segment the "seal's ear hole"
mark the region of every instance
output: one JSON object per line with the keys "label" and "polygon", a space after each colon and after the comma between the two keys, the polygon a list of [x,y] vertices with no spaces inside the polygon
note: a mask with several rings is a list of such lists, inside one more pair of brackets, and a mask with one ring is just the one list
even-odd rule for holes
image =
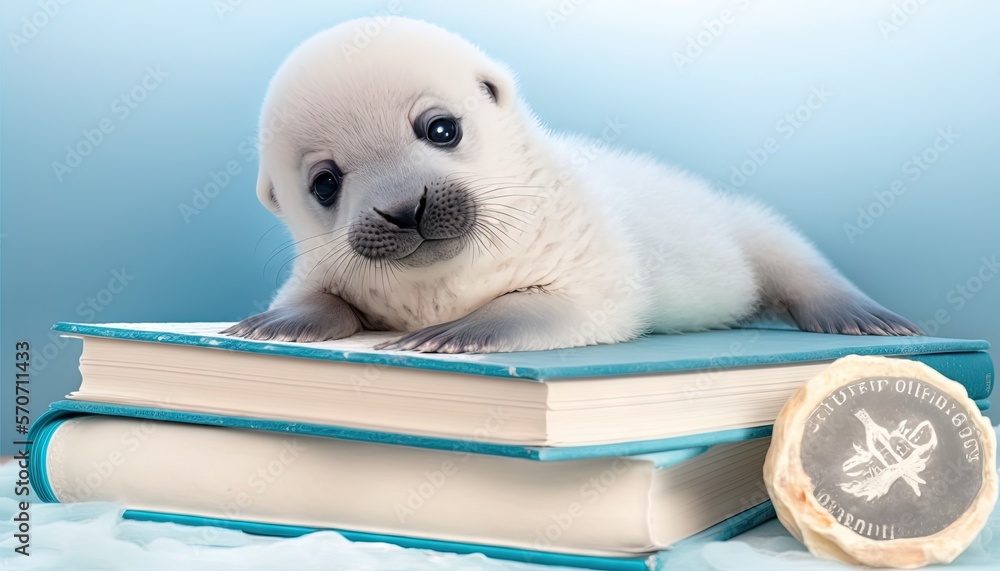
{"label": "seal's ear hole", "polygon": [[498,89],[495,83],[487,79],[485,79],[480,82],[481,87],[484,89],[485,93],[490,99],[494,103],[499,103],[499,98]]}
{"label": "seal's ear hole", "polygon": [[276,215],[280,214],[280,207],[274,195],[274,187],[268,174],[262,167],[259,171],[256,191],[258,199],[266,208]]}
{"label": "seal's ear hole", "polygon": [[280,207],[275,197],[273,186],[268,193],[268,200],[269,204],[267,205],[270,209],[276,213],[280,211]]}
{"label": "seal's ear hole", "polygon": [[501,107],[507,107],[516,100],[515,89],[516,83],[514,74],[506,67],[499,63],[480,70],[476,75],[482,95],[493,103]]}

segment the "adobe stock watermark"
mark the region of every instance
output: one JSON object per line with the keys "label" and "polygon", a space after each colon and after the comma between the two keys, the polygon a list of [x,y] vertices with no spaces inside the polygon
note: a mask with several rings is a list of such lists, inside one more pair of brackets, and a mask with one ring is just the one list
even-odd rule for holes
{"label": "adobe stock watermark", "polygon": [[349,382],[354,390],[355,394],[360,394],[362,391],[375,385],[382,374],[383,367],[379,365],[369,363],[364,365],[360,372],[352,372],[349,378]]}
{"label": "adobe stock watermark", "polygon": [[900,2],[894,2],[891,6],[889,16],[878,19],[877,26],[880,34],[884,41],[888,41],[892,35],[897,33],[905,26],[909,23],[911,18],[918,13],[928,0],[903,0]]}
{"label": "adobe stock watermark", "polygon": [[8,40],[15,54],[19,53],[21,49],[31,41],[61,13],[63,7],[69,4],[71,0],[37,0],[37,10],[21,19],[17,31],[8,33]]}
{"label": "adobe stock watermark", "polygon": [[146,67],[144,76],[130,89],[122,93],[109,104],[112,115],[100,119],[94,127],[81,129],[82,136],[76,143],[65,146],[66,154],[63,162],[53,161],[51,166],[57,181],[63,182],[66,177],[82,164],[84,160],[103,144],[107,137],[117,129],[119,123],[127,119],[142,102],[163,83],[164,78],[168,77],[169,73],[163,71],[158,65]]}
{"label": "adobe stock watermark", "polygon": [[208,173],[208,182],[193,188],[191,201],[178,203],[179,213],[186,224],[191,224],[193,217],[197,216],[209,206],[212,200],[216,198],[229,186],[233,179],[243,173],[243,168],[238,160],[232,158],[219,170],[213,170]]}
{"label": "adobe stock watermark", "polygon": [[545,10],[544,16],[551,29],[554,30],[560,25],[568,21],[576,13],[579,8],[587,3],[587,0],[559,0],[554,6]]}
{"label": "adobe stock watermark", "polygon": [[[92,322],[125,291],[128,286],[135,280],[136,276],[130,273],[125,265],[119,269],[112,269],[106,286],[96,291],[93,295],[89,295],[76,306],[76,313],[80,322]],[[30,366],[30,373],[36,374],[46,369],[49,363],[55,360],[71,342],[56,331],[48,330],[48,341],[41,345],[41,349],[36,352]]]}
{"label": "adobe stock watermark", "polygon": [[192,189],[190,200],[178,203],[178,209],[181,217],[186,224],[191,224],[192,220],[206,209],[232,182],[235,178],[244,172],[244,167],[238,158],[242,158],[244,164],[255,164],[259,159],[261,146],[270,142],[288,123],[288,114],[287,109],[283,108],[267,120],[257,136],[252,135],[240,141],[236,146],[235,150],[237,157],[229,160],[218,170],[212,170],[207,174],[208,181]]}
{"label": "adobe stock watermark", "polygon": [[[897,203],[897,199],[907,193],[909,189],[902,176],[890,182],[887,188],[873,192],[873,200],[865,206],[857,207],[857,218],[853,222],[844,222],[843,228],[847,241],[852,244],[863,235]],[[961,135],[950,126],[939,128],[933,141],[918,153],[914,154],[901,165],[901,172],[910,183],[915,183],[952,148]]]}
{"label": "adobe stock watermark", "polygon": [[553,350],[562,362],[566,362],[569,356],[573,354],[575,348],[591,344],[597,333],[622,311],[630,312],[634,315],[639,306],[635,302],[635,296],[648,288],[656,273],[668,263],[667,251],[662,245],[648,251],[643,263],[627,274],[617,279],[611,286],[611,290],[615,295],[614,299],[608,297],[598,306],[586,311],[584,317],[571,325],[570,330],[575,340],[575,347]]}
{"label": "adobe stock watermark", "polygon": [[619,482],[619,478],[628,471],[634,461],[626,457],[620,457],[613,460],[609,467],[604,469],[581,486],[579,492],[580,499],[569,502],[562,511],[549,514],[549,523],[542,527],[534,529],[534,549],[542,551],[549,549],[553,543],[558,541],[578,521],[585,516],[588,508],[598,503]]}
{"label": "adobe stock watermark", "polygon": [[600,138],[588,139],[582,144],[576,147],[569,155],[570,167],[561,169],[553,181],[546,185],[525,209],[525,214],[532,215],[536,214],[540,208],[554,198],[558,188],[564,188],[573,184],[577,177],[578,173],[586,171],[593,163],[611,151],[616,143],[629,126],[618,117],[605,119]]}
{"label": "adobe stock watermark", "polygon": [[73,488],[67,495],[67,499],[72,502],[81,502],[90,499],[105,483],[111,479],[118,468],[125,464],[129,457],[137,451],[156,431],[159,424],[155,421],[146,419],[139,421],[126,432],[120,436],[118,444],[120,445],[103,456],[91,462],[91,471],[67,484]]}
{"label": "adobe stock watermark", "polygon": [[760,339],[760,330],[747,328],[749,329],[739,329],[742,339],[732,341],[724,350],[710,356],[711,367],[697,371],[697,377],[692,381],[685,382],[682,390],[687,400],[705,397],[706,392],[715,387],[718,373],[727,371],[742,364],[743,357],[748,349],[748,345],[752,345]]}
{"label": "adobe stock watermark", "polygon": [[606,298],[600,306],[586,311],[586,318],[569,329],[578,346],[590,344],[597,334],[599,330],[607,325],[615,315],[622,311],[635,312],[636,306],[634,299],[639,293],[648,289],[656,274],[666,265],[668,260],[667,249],[663,246],[658,246],[649,250],[644,262],[631,273],[623,276],[616,280],[612,286],[612,290],[616,293],[615,299]]}
{"label": "adobe stock watermark", "polygon": [[[243,514],[253,505],[255,499],[265,493],[268,488],[284,475],[289,466],[295,463],[301,454],[309,448],[303,445],[298,438],[282,440],[278,453],[270,460],[260,465],[246,477],[245,484],[254,493],[244,490],[232,489],[231,501],[223,501],[216,506],[219,518],[236,520],[247,519]],[[213,526],[199,527],[200,536],[194,539],[194,543],[198,545],[213,545],[226,530]]]}
{"label": "adobe stock watermark", "polygon": [[[753,490],[747,495],[740,496],[740,506],[736,513],[740,513],[757,506],[771,498],[767,492],[766,485],[762,479],[755,483]],[[763,459],[762,457],[761,464],[757,466],[758,470],[762,469]]]}
{"label": "adobe stock watermark", "polygon": [[934,336],[940,331],[942,326],[950,322],[955,314],[962,311],[972,300],[1000,274],[1000,260],[997,253],[987,256],[981,256],[979,266],[963,281],[957,284],[944,295],[945,304],[934,311],[929,319],[915,321],[928,336]]}
{"label": "adobe stock watermark", "polygon": [[791,140],[829,101],[835,94],[827,89],[824,84],[810,87],[810,92],[801,103],[778,119],[774,125],[775,136],[766,137],[760,145],[746,150],[747,158],[737,165],[732,165],[730,176],[727,182],[713,185],[718,189],[729,191],[741,188],[769,161],[770,157],[781,149],[779,138],[784,141]]}
{"label": "adobe stock watermark", "polygon": [[[323,280],[332,266],[342,263],[349,254],[345,251],[337,251],[344,243],[346,236],[337,230],[331,230],[322,234],[297,241],[294,237],[274,249],[262,269],[262,279],[266,281],[268,269],[272,262],[281,264],[275,272],[274,287],[279,287],[279,281],[285,283],[310,281],[313,273],[319,270],[324,271]],[[275,298],[276,291],[265,301],[256,300],[253,306],[260,312],[266,311]],[[290,272],[282,279],[284,269],[290,265]],[[291,257],[283,260],[279,256],[291,252]]]}
{"label": "adobe stock watermark", "polygon": [[735,9],[725,8],[716,16],[702,21],[702,29],[687,38],[684,48],[673,52],[672,57],[678,72],[683,72],[685,68],[696,62],[723,34],[729,28],[737,21],[739,13],[744,11],[751,6],[751,0],[732,0]]}
{"label": "adobe stock watermark", "polygon": [[570,163],[580,171],[584,171],[601,156],[607,153],[628,127],[619,117],[606,119],[599,139],[592,139],[575,149],[570,155]]}
{"label": "adobe stock watermark", "polygon": [[235,494],[232,502],[225,502],[218,505],[219,511],[224,517],[231,519],[240,519],[240,515],[247,509],[252,506],[254,496],[262,496],[270,486],[283,476],[288,467],[294,463],[307,448],[297,437],[281,441],[281,448],[276,456],[265,464],[261,465],[247,477],[246,484],[253,492],[253,497],[247,491],[241,491]]}
{"label": "adobe stock watermark", "polygon": [[341,42],[341,52],[345,60],[350,62],[353,57],[359,54],[372,43],[392,21],[391,17],[402,13],[403,9],[401,0],[390,0],[384,10],[380,10],[371,15],[371,19],[367,20],[364,24],[356,24],[354,33],[349,41]]}
{"label": "adobe stock watermark", "polygon": [[[424,472],[422,480],[407,489],[405,500],[396,502],[393,507],[398,521],[402,524],[409,518],[413,516],[426,505],[446,486],[450,478],[458,474],[462,466],[471,460],[475,454],[470,452],[452,455],[441,463],[438,469]],[[510,418],[505,412],[502,406],[488,408],[488,413],[482,425],[473,432],[472,441],[480,443],[489,441],[494,434],[500,430]]]}
{"label": "adobe stock watermark", "polygon": [[228,15],[244,5],[244,0],[213,0],[212,7],[221,23]]}

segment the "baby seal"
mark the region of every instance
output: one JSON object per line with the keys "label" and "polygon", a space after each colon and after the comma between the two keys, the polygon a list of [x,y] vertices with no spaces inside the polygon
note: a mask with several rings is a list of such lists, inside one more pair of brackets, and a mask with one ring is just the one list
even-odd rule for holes
{"label": "baby seal", "polygon": [[[293,51],[272,80],[263,106],[258,198],[289,227],[297,249],[293,272],[266,311],[236,324],[224,333],[253,339],[309,342],[347,337],[365,329],[405,332],[380,348],[434,352],[497,352],[550,349],[628,341],[648,332],[678,333],[735,326],[765,311],[783,315],[804,331],[847,334],[914,335],[920,329],[861,293],[778,215],[748,198],[715,192],[706,181],[641,155],[602,148],[583,138],[547,132],[518,95],[512,73],[457,36],[424,22],[394,17],[388,21],[354,20],[323,31]],[[381,31],[362,49],[351,42],[366,23]]]}

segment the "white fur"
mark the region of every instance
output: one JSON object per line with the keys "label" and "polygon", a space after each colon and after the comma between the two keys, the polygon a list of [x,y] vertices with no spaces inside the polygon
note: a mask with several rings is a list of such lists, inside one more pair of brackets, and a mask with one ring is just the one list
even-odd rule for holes
{"label": "white fur", "polygon": [[[745,198],[716,193],[703,180],[643,156],[606,149],[588,162],[573,159],[595,144],[579,137],[554,135],[543,128],[517,96],[512,74],[460,38],[424,22],[395,18],[384,24],[368,46],[354,51],[351,42],[365,21],[347,22],[311,38],[290,55],[271,83],[261,120],[263,143],[258,194],[290,227],[300,253],[293,276],[279,291],[272,308],[290,307],[322,291],[338,295],[379,327],[407,332],[460,319],[493,302],[497,319],[522,310],[530,317],[551,306],[559,326],[524,332],[486,346],[466,343],[433,350],[502,350],[537,349],[626,341],[646,331],[676,332],[733,326],[768,305],[778,305],[802,296],[833,300],[849,294],[865,299],[786,223],[765,208]],[[483,209],[493,230],[453,258],[424,267],[395,268],[350,256],[345,229],[374,200],[419,181],[446,176],[475,180],[491,194]],[[415,114],[433,103],[461,117],[464,137],[453,153],[444,153],[415,138],[409,124]],[[311,163],[324,158],[334,159],[348,175],[337,210],[321,208],[309,194],[306,173]],[[488,101],[478,82],[484,78],[498,85],[499,102]]]}

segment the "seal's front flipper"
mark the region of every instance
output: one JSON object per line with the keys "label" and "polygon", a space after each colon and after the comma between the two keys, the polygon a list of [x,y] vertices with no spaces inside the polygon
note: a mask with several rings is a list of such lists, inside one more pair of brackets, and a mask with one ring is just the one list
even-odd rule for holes
{"label": "seal's front flipper", "polygon": [[534,291],[520,291],[506,294],[491,301],[484,306],[462,318],[409,333],[398,339],[378,345],[376,349],[410,350],[443,353],[480,353],[542,350],[573,347],[595,343],[574,332],[574,318],[582,316],[566,298],[553,293]]}
{"label": "seal's front flipper", "polygon": [[283,305],[250,317],[228,328],[220,333],[251,339],[300,342],[313,342],[344,338],[361,331],[362,324],[358,316],[351,306],[338,296],[327,293],[316,292],[302,296],[290,305]]}

